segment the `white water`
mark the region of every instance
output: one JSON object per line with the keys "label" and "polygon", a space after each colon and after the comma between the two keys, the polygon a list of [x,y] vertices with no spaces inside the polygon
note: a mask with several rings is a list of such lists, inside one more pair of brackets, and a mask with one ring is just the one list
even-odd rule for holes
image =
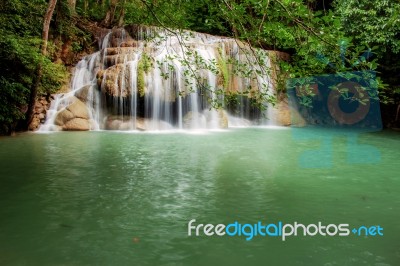
{"label": "white water", "polygon": [[[82,59],[76,66],[71,83],[70,92],[56,95],[47,116],[46,123],[39,129],[43,131],[62,130],[60,126],[55,125],[57,114],[69,105],[82,88],[90,86],[85,101],[89,113],[91,130],[112,129],[134,130],[138,129],[155,130],[176,128],[181,129],[217,129],[221,127],[221,120],[224,113],[213,109],[216,105],[225,110],[224,94],[220,91],[244,93],[250,88],[272,95],[273,87],[269,76],[264,69],[270,67],[269,59],[263,66],[258,65],[253,55],[245,52],[247,48],[232,39],[185,31],[177,34],[148,27],[138,27],[136,34],[137,40],[133,39],[127,31],[119,29],[108,33],[101,42],[101,50]],[[249,101],[247,97],[239,97],[239,102],[233,113],[226,116],[229,126],[248,126],[254,124],[251,120]],[[254,77],[246,77],[234,71],[232,65],[227,66],[228,80],[223,82],[218,81],[221,77],[226,78],[219,63],[222,59],[227,64],[228,59],[244,63],[259,73]],[[145,56],[152,59],[152,64],[144,75],[144,97],[139,93],[139,62]],[[264,124],[271,124],[272,108],[267,108],[266,115],[269,120],[262,120]],[[97,74],[102,71],[101,79]],[[119,126],[110,128],[110,124]],[[108,123],[107,119],[114,120]]]}

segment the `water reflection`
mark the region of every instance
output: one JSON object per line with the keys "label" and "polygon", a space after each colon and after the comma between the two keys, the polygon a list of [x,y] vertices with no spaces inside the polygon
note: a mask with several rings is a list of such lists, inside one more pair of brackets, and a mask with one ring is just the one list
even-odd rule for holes
{"label": "water reflection", "polygon": [[[371,263],[384,263],[395,266],[399,258],[396,242],[400,232],[397,221],[400,201],[395,188],[399,186],[397,159],[399,155],[400,142],[390,136],[366,137],[361,141],[381,146],[383,169],[372,166],[357,167],[342,165],[329,171],[314,169],[299,169],[296,157],[306,148],[293,142],[289,130],[239,129],[228,132],[219,132],[203,135],[173,134],[121,134],[110,132],[73,133],[27,136],[1,143],[0,180],[0,255],[0,264],[21,264],[34,261],[42,265],[67,264],[169,265],[264,265],[266,261],[273,264],[298,265],[337,265]],[[187,223],[191,218],[203,223],[229,223],[237,220],[245,224],[260,221],[274,222],[278,220],[312,222],[324,219],[330,222],[366,223],[371,222],[381,223],[390,233],[382,240],[371,240],[332,238],[294,238],[284,243],[275,238],[256,238],[248,243],[242,237],[228,238],[187,237]],[[340,139],[335,142],[337,151],[345,149],[346,143]]]}

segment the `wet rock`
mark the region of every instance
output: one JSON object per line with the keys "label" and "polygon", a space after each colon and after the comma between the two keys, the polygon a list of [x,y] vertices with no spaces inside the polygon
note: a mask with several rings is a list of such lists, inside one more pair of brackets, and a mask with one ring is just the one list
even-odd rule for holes
{"label": "wet rock", "polygon": [[130,96],[130,91],[129,87],[130,81],[130,69],[127,64],[118,64],[108,68],[104,71],[98,72],[97,77],[98,86],[104,91],[107,95],[115,97],[126,97]]}
{"label": "wet rock", "polygon": [[277,103],[275,107],[276,111],[273,113],[275,113],[276,121],[277,125],[284,126],[290,126],[292,122],[291,121],[291,114],[290,109],[288,105],[287,101],[282,101],[278,103]]}
{"label": "wet rock", "polygon": [[86,119],[78,118],[74,118],[66,122],[62,129],[66,131],[88,131],[90,128],[90,124],[88,120]]}
{"label": "wet rock", "polygon": [[85,103],[87,102],[89,93],[92,88],[92,86],[91,85],[87,85],[83,87],[82,88],[75,92],[75,97],[76,97],[81,101]]}
{"label": "wet rock", "polygon": [[65,130],[71,131],[75,130],[79,131],[93,129],[93,125],[90,123],[89,118],[90,118],[88,109],[85,103],[75,97],[70,97],[72,98],[68,100],[71,102],[67,107],[63,109],[58,112],[55,119],[54,124]]}
{"label": "wet rock", "polygon": [[288,101],[287,98],[283,98],[285,99],[282,99],[276,104],[272,113],[274,117],[275,123],[280,126],[295,126],[302,127],[306,125],[307,123],[306,121],[296,108],[292,108],[288,105]]}
{"label": "wet rock", "polygon": [[192,129],[205,128],[207,124],[207,120],[205,115],[201,114],[201,113],[189,111],[183,118],[183,127],[186,129]]}
{"label": "wet rock", "polygon": [[141,131],[158,130],[166,130],[173,129],[172,125],[164,121],[157,121],[145,118],[139,117],[135,119],[130,119],[126,117],[118,116],[110,116],[106,118],[105,129],[110,130],[137,130]]}
{"label": "wet rock", "polygon": [[84,103],[78,99],[76,99],[73,103],[66,108],[66,109],[72,113],[75,118],[80,118],[88,120],[89,118],[89,114],[88,109],[85,103]]}
{"label": "wet rock", "polygon": [[[38,98],[35,104],[34,109],[33,117],[31,122],[28,128],[29,130],[33,131],[38,130],[42,123],[43,124],[45,120],[47,111],[50,107],[50,101],[44,96]],[[51,101],[51,97],[49,97],[50,99]]]}
{"label": "wet rock", "polygon": [[66,109],[59,111],[54,121],[55,125],[62,126],[67,122],[72,119],[74,118],[74,117],[73,113]]}
{"label": "wet rock", "polygon": [[28,128],[29,130],[33,131],[38,129],[41,123],[40,124],[40,119],[38,117],[34,116]]}
{"label": "wet rock", "polygon": [[208,110],[204,111],[204,114],[206,118],[207,124],[207,128],[218,129],[224,129],[228,128],[229,121],[228,119],[228,115],[226,111],[222,109],[214,110]]}

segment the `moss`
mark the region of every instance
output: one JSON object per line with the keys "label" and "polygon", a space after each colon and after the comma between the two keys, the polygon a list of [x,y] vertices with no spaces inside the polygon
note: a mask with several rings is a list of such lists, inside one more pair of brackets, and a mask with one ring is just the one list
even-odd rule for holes
{"label": "moss", "polygon": [[145,53],[144,52],[138,62],[137,75],[137,87],[140,97],[143,97],[145,94],[145,75],[152,67],[153,69],[153,62],[151,57],[150,57]]}
{"label": "moss", "polygon": [[229,73],[226,61],[223,56],[222,50],[219,47],[218,51],[217,60],[217,66],[219,71],[219,75],[218,77],[220,81],[219,80],[219,84],[223,86],[223,88],[227,89],[229,84]]}
{"label": "moss", "polygon": [[142,97],[144,96],[145,88],[145,73],[143,69],[143,68],[138,66],[137,81],[137,87],[140,97]]}

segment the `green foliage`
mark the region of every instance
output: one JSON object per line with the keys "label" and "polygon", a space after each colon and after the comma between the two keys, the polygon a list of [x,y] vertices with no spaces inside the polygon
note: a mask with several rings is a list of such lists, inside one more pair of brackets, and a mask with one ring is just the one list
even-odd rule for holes
{"label": "green foliage", "polygon": [[58,89],[61,82],[65,77],[67,73],[64,66],[55,64],[41,54],[40,47],[41,41],[40,37],[42,24],[43,10],[46,10],[46,2],[37,0],[31,1],[6,0],[1,6],[0,23],[0,57],[1,64],[0,69],[0,133],[10,133],[15,127],[18,121],[24,118],[33,78],[36,74],[36,70],[39,63],[42,67],[43,77],[40,84],[39,93],[42,94],[53,93]]}
{"label": "green foliage", "polygon": [[9,134],[14,129],[16,125],[16,121],[24,118],[24,109],[26,108],[27,98],[29,91],[23,84],[9,80],[5,79],[4,77],[0,77],[0,134]]}
{"label": "green foliage", "polygon": [[143,97],[145,93],[145,76],[148,71],[154,66],[152,58],[145,53],[142,53],[141,57],[138,62],[137,72],[138,70],[137,77],[137,85],[138,91],[140,96]]}
{"label": "green foliage", "polygon": [[229,72],[226,60],[223,56],[222,52],[220,50],[217,58],[218,76],[221,81],[222,82],[220,82],[223,88],[228,88],[229,82]]}
{"label": "green foliage", "polygon": [[390,104],[400,104],[400,93],[396,90],[400,85],[400,77],[398,74],[400,70],[400,1],[396,0],[371,1],[369,0],[335,0],[335,12],[341,20],[341,29],[348,36],[352,36],[352,41],[355,45],[366,46],[374,48],[375,56],[378,60],[374,60],[375,67],[378,71],[382,81],[379,80],[379,87],[381,91],[380,98],[383,103]]}
{"label": "green foliage", "polygon": [[400,53],[400,2],[391,0],[372,1],[368,0],[335,0],[336,7],[335,12],[342,22],[341,26],[348,36],[352,36],[356,42],[370,47],[379,45],[378,55],[381,55],[389,50],[394,53]]}
{"label": "green foliage", "polygon": [[[37,66],[41,64],[43,72],[39,93],[43,94],[55,92],[66,77],[65,67],[51,62],[60,51],[62,43],[69,42],[74,53],[79,53],[91,46],[92,39],[90,34],[77,25],[78,21],[85,19],[101,25],[109,14],[112,27],[121,23],[154,25],[174,29],[187,29],[217,35],[232,37],[239,39],[241,53],[252,60],[226,60],[222,55],[214,62],[206,61],[189,48],[181,62],[184,67],[184,80],[189,85],[195,82],[206,91],[214,91],[196,74],[196,70],[207,69],[219,77],[219,87],[223,87],[221,91],[217,90],[210,96],[214,99],[223,99],[224,89],[229,86],[230,74],[247,78],[252,84],[241,94],[260,104],[266,100],[274,103],[275,98],[267,93],[268,84],[257,84],[261,89],[258,95],[253,85],[259,81],[254,77],[265,74],[279,74],[278,81],[287,78],[301,78],[324,74],[333,74],[364,70],[378,70],[377,85],[382,92],[379,97],[386,103],[399,103],[400,39],[400,2],[385,0],[334,0],[333,8],[316,10],[317,1],[291,0],[242,0],[238,1],[216,0],[189,1],[185,0],[156,1],[144,0],[105,1],[91,0],[77,0],[75,11],[69,6],[67,1],[59,1],[51,25],[49,49],[49,56],[45,57],[40,54],[41,35],[43,16],[47,6],[47,1],[39,0],[5,0],[0,3],[0,86],[1,103],[0,116],[0,124],[8,128],[18,120],[22,118]],[[285,51],[291,55],[291,61],[277,61],[280,71],[271,72],[266,54],[260,53],[258,48]],[[152,59],[144,53],[138,65],[138,87],[141,95],[144,94],[145,73],[155,65]],[[238,94],[225,97],[226,101],[233,105]],[[375,55],[369,60],[362,54],[369,49]],[[182,36],[184,46],[185,35],[178,32]]]}

